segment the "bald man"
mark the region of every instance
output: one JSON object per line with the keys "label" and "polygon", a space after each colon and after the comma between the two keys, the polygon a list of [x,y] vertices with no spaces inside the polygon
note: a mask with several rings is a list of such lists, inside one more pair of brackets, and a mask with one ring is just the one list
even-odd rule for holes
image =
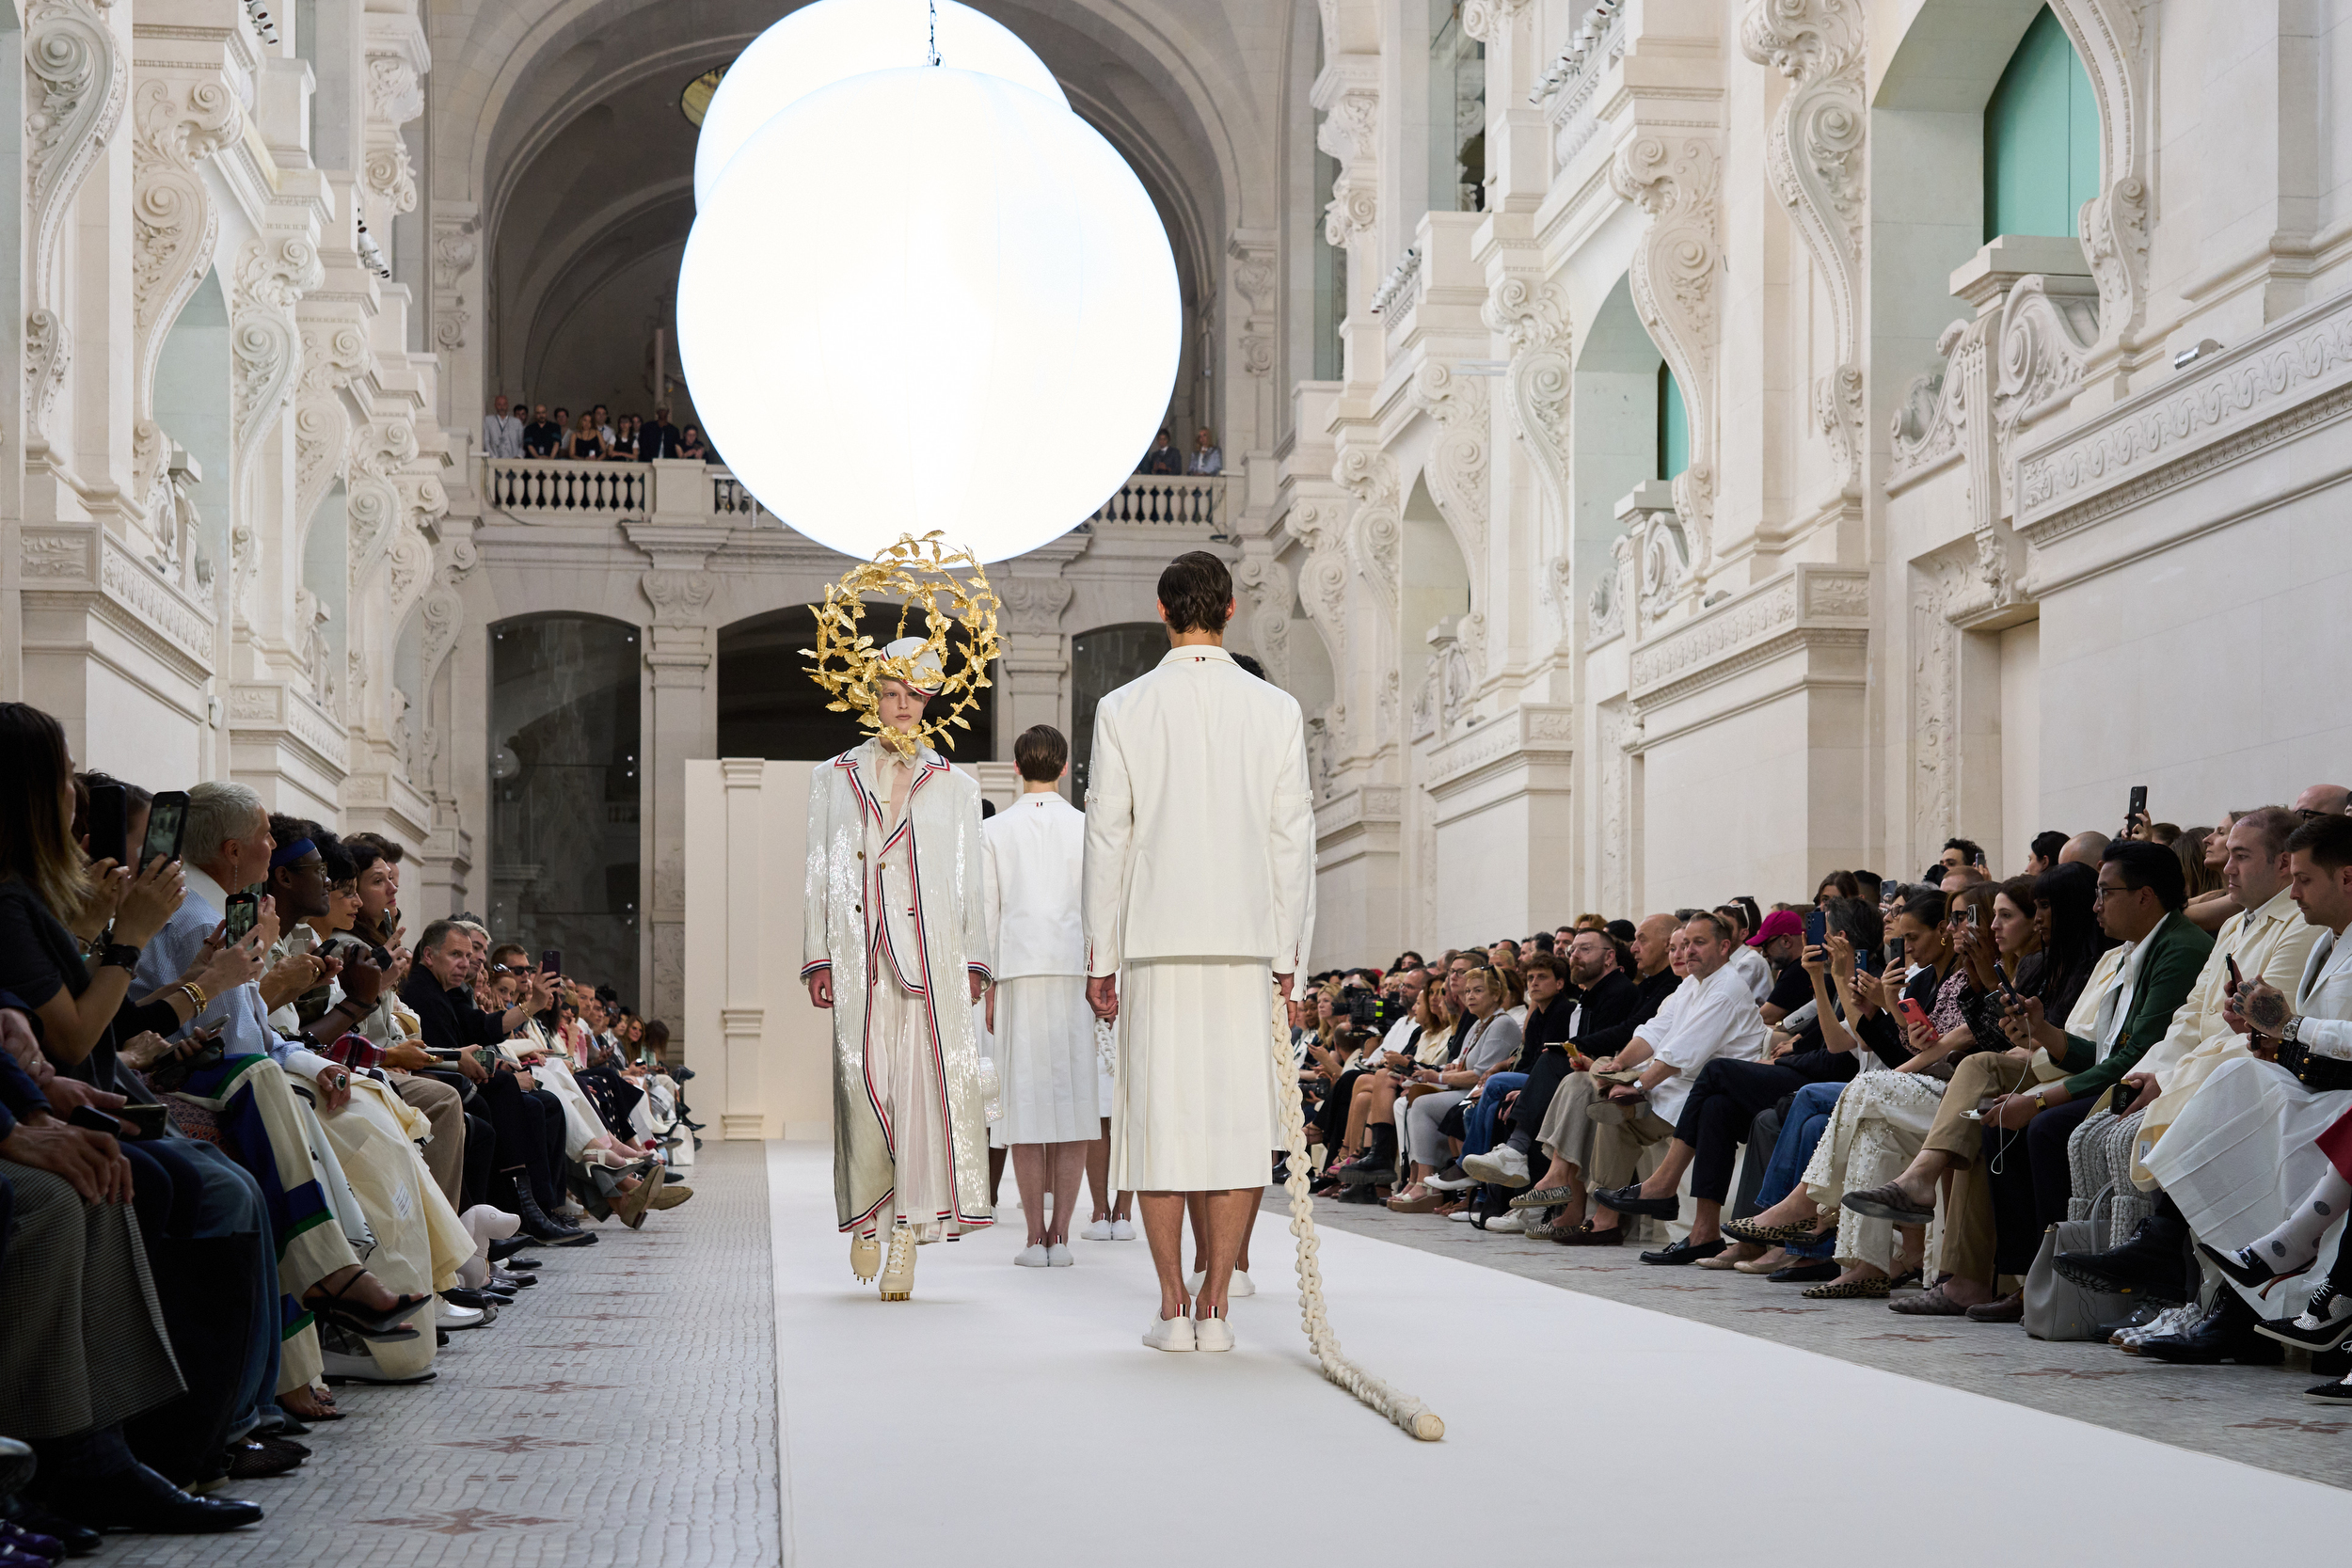
{"label": "bald man", "polygon": [[2343,785],[2322,784],[2309,786],[2296,797],[2292,809],[2305,816],[2346,814],[2347,806],[2352,804],[2352,790]]}
{"label": "bald man", "polygon": [[2058,857],[2059,863],[2075,863],[2090,866],[2094,871],[2102,862],[2110,840],[2108,836],[2094,830],[2074,835],[2068,841]]}

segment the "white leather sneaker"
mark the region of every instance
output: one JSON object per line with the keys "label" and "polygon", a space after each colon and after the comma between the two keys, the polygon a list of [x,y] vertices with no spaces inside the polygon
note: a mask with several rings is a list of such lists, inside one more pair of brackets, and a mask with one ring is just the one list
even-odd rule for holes
{"label": "white leather sneaker", "polygon": [[1484,1153],[1463,1157],[1460,1163],[1465,1172],[1482,1181],[1515,1189],[1528,1186],[1530,1180],[1527,1157],[1518,1149],[1506,1144],[1495,1148]]}
{"label": "white leather sneaker", "polygon": [[1116,1218],[1111,1223],[1111,1239],[1117,1241],[1134,1241],[1137,1235],[1132,1221],[1125,1218]]}
{"label": "white leather sneaker", "polygon": [[1074,1258],[1070,1248],[1065,1244],[1056,1244],[1047,1249],[1049,1265],[1053,1267],[1069,1267],[1073,1265]]}
{"label": "white leather sneaker", "polygon": [[1196,1349],[1206,1352],[1225,1352],[1233,1349],[1234,1337],[1226,1320],[1222,1318],[1213,1317],[1196,1320],[1194,1325]]}
{"label": "white leather sneaker", "polygon": [[1079,1232],[1081,1239],[1091,1241],[1107,1241],[1113,1239],[1113,1224],[1107,1216],[1090,1220]]}
{"label": "white leather sneaker", "polygon": [[1188,1352],[1196,1350],[1196,1326],[1193,1318],[1182,1314],[1172,1319],[1154,1319],[1142,1337],[1142,1342],[1146,1347],[1168,1352]]}
{"label": "white leather sneaker", "polygon": [[[1246,1272],[1236,1268],[1230,1275],[1228,1294],[1229,1299],[1251,1296],[1255,1294],[1254,1285]],[[1198,1296],[1205,1281],[1205,1273],[1196,1273],[1189,1276],[1187,1287],[1188,1293]]]}
{"label": "white leather sneaker", "polygon": [[1041,1243],[1028,1245],[1016,1255],[1014,1261],[1018,1267],[1043,1268],[1050,1265],[1049,1248]]}

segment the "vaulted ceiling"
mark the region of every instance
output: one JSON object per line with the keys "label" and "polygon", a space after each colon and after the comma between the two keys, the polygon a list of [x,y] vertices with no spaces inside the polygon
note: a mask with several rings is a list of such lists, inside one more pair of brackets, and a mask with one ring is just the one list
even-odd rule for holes
{"label": "vaulted ceiling", "polygon": [[[437,0],[431,12],[431,186],[436,212],[470,206],[484,244],[486,391],[506,390],[545,400],[645,407],[652,332],[668,325],[677,263],[693,214],[691,170],[696,131],[680,111],[679,95],[696,75],[724,64],[792,5],[771,0]],[[1215,293],[1228,236],[1236,228],[1272,225],[1279,189],[1275,154],[1290,0],[974,0],[1032,47],[1055,72],[1074,108],[1116,145],[1141,177],[1166,221],[1194,325]],[[1202,338],[1188,332],[1188,360]]]}

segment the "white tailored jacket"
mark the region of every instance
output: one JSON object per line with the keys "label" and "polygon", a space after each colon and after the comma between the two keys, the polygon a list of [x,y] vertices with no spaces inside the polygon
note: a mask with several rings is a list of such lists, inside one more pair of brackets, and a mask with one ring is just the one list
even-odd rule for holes
{"label": "white tailored jacket", "polygon": [[2304,1020],[2296,1030],[2297,1039],[2314,1054],[2352,1060],[2352,943],[2324,929],[2306,963],[2295,1001],[2296,1011]]}
{"label": "white tailored jacket", "polygon": [[983,904],[993,974],[997,981],[1026,976],[1084,975],[1086,952],[1081,906],[1086,832],[1086,816],[1054,792],[1028,793],[981,825]]}
{"label": "white tailored jacket", "polygon": [[1202,644],[1172,648],[1156,669],[1103,697],[1096,710],[1086,821],[1084,918],[1089,975],[1108,975],[1133,961],[1172,958],[1266,959],[1276,973],[1296,974],[1305,964],[1313,918],[1315,834],[1301,710],[1292,695],[1243,670],[1221,646]]}

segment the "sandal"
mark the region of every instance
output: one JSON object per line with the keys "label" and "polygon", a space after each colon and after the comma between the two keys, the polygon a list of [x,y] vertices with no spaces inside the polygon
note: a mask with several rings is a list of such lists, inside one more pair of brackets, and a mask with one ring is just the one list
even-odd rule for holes
{"label": "sandal", "polygon": [[397,1342],[420,1338],[418,1329],[405,1321],[433,1299],[424,1295],[401,1295],[393,1307],[371,1315],[356,1306],[345,1306],[342,1300],[365,1271],[354,1275],[341,1289],[326,1293],[323,1301],[305,1299],[302,1305],[317,1317],[363,1338],[377,1342]]}
{"label": "sandal", "polygon": [[1724,1234],[1736,1240],[1767,1245],[1780,1244],[1792,1241],[1809,1241],[1821,1233],[1817,1220],[1812,1220],[1768,1225],[1759,1224],[1754,1219],[1722,1221],[1721,1227]]}
{"label": "sandal", "polygon": [[1869,1279],[1835,1280],[1812,1287],[1801,1292],[1804,1299],[1822,1300],[1846,1299],[1883,1299],[1890,1294],[1890,1281],[1883,1276]]}

